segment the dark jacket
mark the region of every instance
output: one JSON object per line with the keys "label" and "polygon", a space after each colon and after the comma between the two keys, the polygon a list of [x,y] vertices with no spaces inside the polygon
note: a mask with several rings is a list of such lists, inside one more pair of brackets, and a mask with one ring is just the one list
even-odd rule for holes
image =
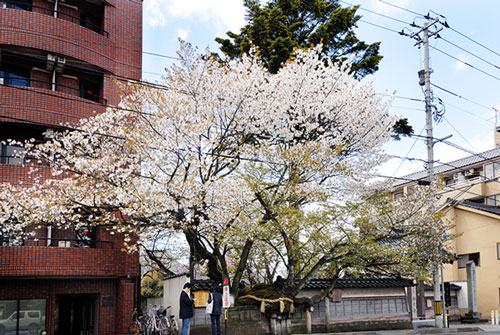
{"label": "dark jacket", "polygon": [[209,296],[208,302],[209,304],[212,300],[213,298],[213,307],[211,315],[213,315],[218,316],[222,314],[222,295],[218,292],[216,290],[212,290]]}
{"label": "dark jacket", "polygon": [[179,318],[181,319],[185,319],[192,318],[194,310],[193,312],[194,301],[190,299],[187,293],[183,290],[181,293],[180,298],[180,307]]}

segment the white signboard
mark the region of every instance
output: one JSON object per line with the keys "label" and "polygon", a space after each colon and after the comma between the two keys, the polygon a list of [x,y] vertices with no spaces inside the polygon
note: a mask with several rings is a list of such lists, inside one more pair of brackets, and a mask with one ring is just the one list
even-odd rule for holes
{"label": "white signboard", "polygon": [[223,308],[229,308],[230,306],[230,292],[229,283],[227,278],[224,279],[223,292],[223,298],[222,296],[223,304]]}

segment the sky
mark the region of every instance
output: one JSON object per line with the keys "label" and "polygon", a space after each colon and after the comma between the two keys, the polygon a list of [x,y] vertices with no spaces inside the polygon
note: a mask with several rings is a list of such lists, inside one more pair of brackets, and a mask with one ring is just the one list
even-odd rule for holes
{"label": "sky", "polygon": [[[417,47],[414,40],[396,33],[404,28],[406,32],[417,31],[408,24],[413,22],[421,26],[426,20],[414,13],[437,15],[432,12],[442,15],[450,27],[439,32],[440,39],[430,38],[430,49],[431,83],[440,87],[432,87],[433,95],[443,101],[444,115],[440,122],[433,121],[434,138],[443,138],[453,135],[446,140],[466,150],[443,143],[436,143],[434,147],[434,159],[439,162],[447,162],[494,148],[494,132],[496,125],[495,108],[500,110],[500,45],[498,28],[500,0],[478,0],[474,1],[456,0],[341,0],[342,6],[361,5],[357,13],[363,17],[355,30],[358,37],[368,43],[381,42],[380,53],[383,57],[377,72],[363,79],[364,82],[372,82],[378,94],[396,94],[389,113],[408,119],[416,134],[426,135],[424,102],[424,93],[418,83],[418,71],[424,68],[423,49]],[[245,11],[242,0],[144,0],[143,53],[143,79],[150,81],[158,81],[165,68],[171,66],[179,45],[178,38],[184,39],[202,50],[208,47],[213,51],[219,51],[214,37],[226,37],[226,31],[238,32],[245,23]],[[424,140],[416,138],[404,138],[400,141],[388,143],[384,148],[388,154],[401,157],[392,159],[381,167],[380,174],[388,176],[402,176],[425,168],[422,161],[428,157]],[[477,43],[492,50],[488,50]]]}

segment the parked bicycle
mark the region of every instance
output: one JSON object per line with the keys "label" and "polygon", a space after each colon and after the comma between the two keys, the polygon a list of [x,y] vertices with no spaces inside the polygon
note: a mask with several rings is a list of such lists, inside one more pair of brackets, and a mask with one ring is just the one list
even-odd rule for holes
{"label": "parked bicycle", "polygon": [[148,312],[149,320],[149,325],[148,329],[151,335],[179,335],[179,328],[176,320],[174,315],[170,315],[169,314],[167,318],[167,313],[171,306],[169,306],[165,309],[160,307],[158,310],[152,309]]}
{"label": "parked bicycle", "polygon": [[149,335],[148,328],[148,322],[147,317],[141,316],[138,313],[136,308],[134,308],[133,317],[133,322],[129,325],[128,330],[128,334],[133,335]]}

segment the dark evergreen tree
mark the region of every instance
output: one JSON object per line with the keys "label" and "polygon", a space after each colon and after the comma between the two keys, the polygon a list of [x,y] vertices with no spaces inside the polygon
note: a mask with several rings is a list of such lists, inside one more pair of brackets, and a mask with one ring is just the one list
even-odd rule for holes
{"label": "dark evergreen tree", "polygon": [[228,39],[216,38],[221,50],[231,58],[239,57],[250,50],[252,44],[258,47],[264,62],[270,72],[275,73],[280,69],[281,65],[291,57],[295,48],[308,48],[312,45],[323,43],[323,55],[336,60],[343,60],[351,55],[356,54],[353,69],[358,77],[373,73],[378,69],[378,64],[382,57],[379,53],[379,43],[368,44],[358,39],[353,30],[361,16],[356,15],[358,7],[346,8],[341,7],[337,0],[271,0],[262,6],[259,0],[244,0],[244,4],[247,9],[247,24],[242,28],[240,33],[228,32]]}

